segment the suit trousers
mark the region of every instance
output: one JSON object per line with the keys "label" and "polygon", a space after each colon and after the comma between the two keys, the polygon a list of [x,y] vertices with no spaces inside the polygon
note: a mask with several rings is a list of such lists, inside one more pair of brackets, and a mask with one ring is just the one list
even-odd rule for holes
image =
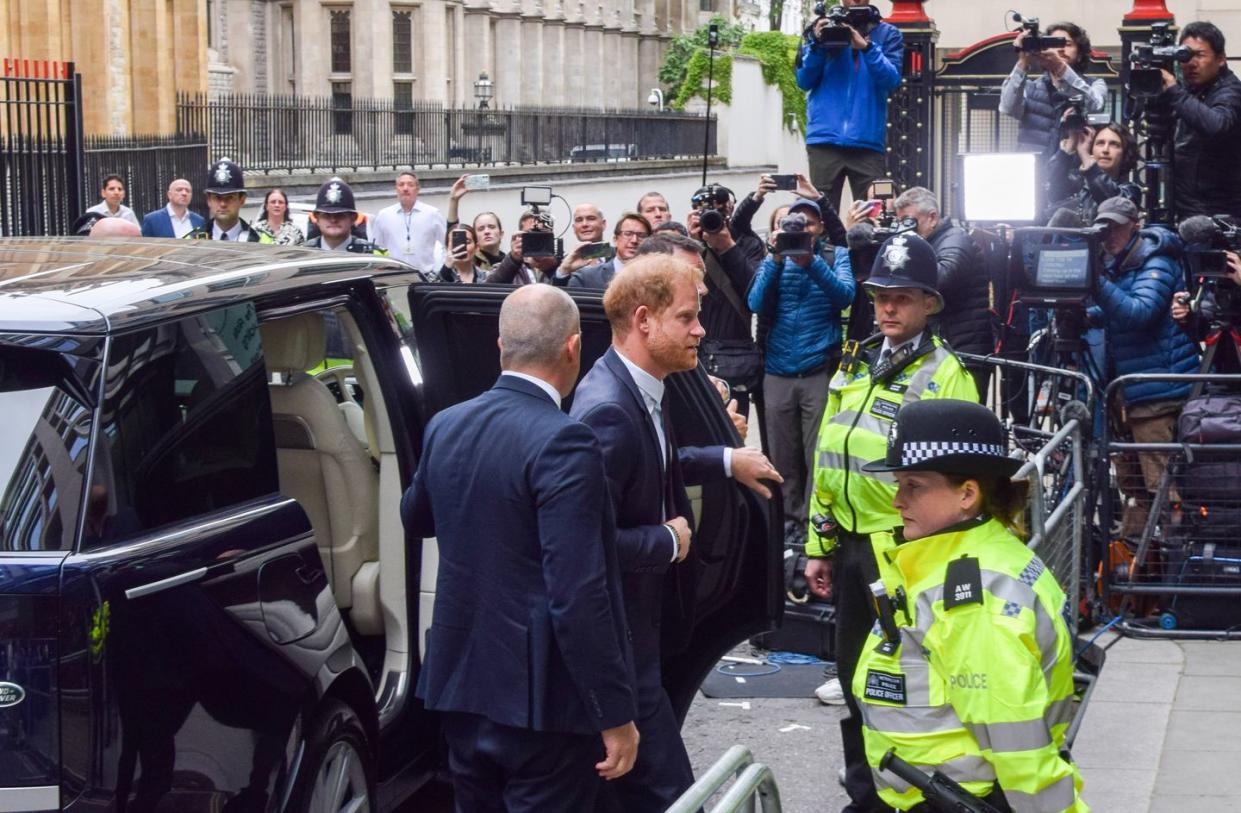
{"label": "suit trousers", "polygon": [[840,721],[845,767],[845,787],[851,801],[844,809],[844,813],[886,813],[892,810],[879,799],[865,754],[860,706],[852,691],[853,679],[860,654],[875,621],[875,616],[869,584],[878,578],[878,569],[868,536],[842,532],[834,561],[832,590],[836,613],[835,620],[837,670],[848,712]]}
{"label": "suit trousers", "polygon": [[811,181],[820,192],[828,195],[829,201],[840,211],[844,181],[848,177],[853,201],[865,200],[868,188],[875,179],[886,176],[885,153],[873,150],[854,147],[844,147],[828,144],[807,144],[807,150]]}
{"label": "suit trousers", "polygon": [[808,496],[812,487],[813,463],[819,430],[828,395],[828,385],[839,361],[838,353],[820,372],[802,378],[781,376],[767,373],[764,379],[763,392],[766,429],[767,452],[773,464],[785,479],[782,489],[785,519],[796,521],[798,528],[806,527]]}
{"label": "suit trousers", "polygon": [[680,728],[666,693],[661,691],[661,699],[655,711],[637,722],[640,738],[637,760],[632,771],[619,779],[606,782],[600,797],[598,813],[662,813],[692,785],[694,780],[692,767],[681,736]]}
{"label": "suit trousers", "polygon": [[599,735],[531,731],[498,724],[481,715],[459,712],[444,712],[441,717],[448,750],[456,813],[579,813],[593,809],[602,782],[594,767],[605,755]]}

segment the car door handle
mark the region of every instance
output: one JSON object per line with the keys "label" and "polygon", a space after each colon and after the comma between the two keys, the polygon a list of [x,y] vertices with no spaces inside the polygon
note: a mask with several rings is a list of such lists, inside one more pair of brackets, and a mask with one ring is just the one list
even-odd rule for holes
{"label": "car door handle", "polygon": [[208,573],[208,568],[204,566],[197,569],[127,589],[125,593],[126,598],[132,600],[196,581],[204,577]]}

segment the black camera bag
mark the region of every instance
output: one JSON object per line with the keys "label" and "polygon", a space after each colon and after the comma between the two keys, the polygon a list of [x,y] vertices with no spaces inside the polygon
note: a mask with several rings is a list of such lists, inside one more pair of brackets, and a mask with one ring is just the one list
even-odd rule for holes
{"label": "black camera bag", "polygon": [[[707,337],[700,342],[699,355],[707,373],[727,381],[731,388],[740,392],[753,393],[760,392],[764,375],[764,360],[762,352],[753,341],[746,339],[714,339]],[[719,266],[711,252],[707,252],[704,258],[707,276],[738,314],[748,323],[751,317],[749,310],[745,308],[726,273]]]}

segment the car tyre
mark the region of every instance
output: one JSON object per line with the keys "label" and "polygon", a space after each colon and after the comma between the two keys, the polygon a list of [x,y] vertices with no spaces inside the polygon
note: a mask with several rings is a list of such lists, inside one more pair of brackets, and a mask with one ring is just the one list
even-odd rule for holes
{"label": "car tyre", "polygon": [[364,728],[356,712],[342,701],[331,699],[326,702],[311,728],[306,741],[304,769],[289,809],[301,813],[372,813],[376,810],[374,786],[369,746]]}

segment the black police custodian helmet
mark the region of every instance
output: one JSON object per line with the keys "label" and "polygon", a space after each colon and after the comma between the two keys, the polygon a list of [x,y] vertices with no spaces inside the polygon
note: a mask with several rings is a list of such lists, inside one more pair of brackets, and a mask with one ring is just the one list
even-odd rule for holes
{"label": "black police custodian helmet", "polygon": [[332,178],[319,188],[314,209],[316,213],[332,214],[339,213],[356,213],[354,195],[349,185],[338,178]]}
{"label": "black police custodian helmet", "polygon": [[206,193],[224,195],[241,192],[245,192],[243,172],[239,166],[227,158],[222,158],[213,164],[209,170],[207,182],[203,188]]}
{"label": "black police custodian helmet", "polygon": [[862,284],[869,289],[882,288],[917,288],[934,295],[938,301],[937,313],[944,308],[943,299],[937,289],[937,258],[934,250],[928,242],[912,232],[905,232],[889,238],[880,248],[873,264],[870,277]]}
{"label": "black police custodian helmet", "polygon": [[1007,456],[1007,434],[998,417],[989,409],[976,403],[950,399],[918,400],[904,406],[898,411],[889,434],[885,459],[866,463],[861,469],[869,472],[933,471],[948,474],[985,477],[1011,477],[1020,467],[1021,461]]}

